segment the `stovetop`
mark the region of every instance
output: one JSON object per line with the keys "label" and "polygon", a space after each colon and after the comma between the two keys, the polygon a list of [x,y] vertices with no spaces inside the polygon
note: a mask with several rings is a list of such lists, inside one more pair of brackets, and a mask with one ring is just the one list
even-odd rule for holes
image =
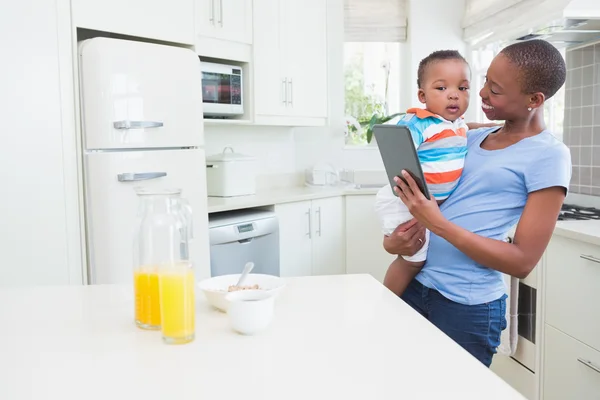
{"label": "stovetop", "polygon": [[583,207],[575,205],[569,204],[563,204],[561,211],[558,218],[559,221],[568,220],[600,220],[600,209],[595,208],[591,207]]}

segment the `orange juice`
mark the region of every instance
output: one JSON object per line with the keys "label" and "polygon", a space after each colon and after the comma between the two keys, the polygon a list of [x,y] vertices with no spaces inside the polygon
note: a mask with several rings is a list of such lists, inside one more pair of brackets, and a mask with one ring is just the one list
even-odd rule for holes
{"label": "orange juice", "polygon": [[145,329],[149,329],[156,330],[160,329],[161,321],[161,317],[159,299],[159,281],[157,272],[138,271],[134,271],[134,278],[135,304],[135,321],[138,327]]}
{"label": "orange juice", "polygon": [[162,270],[159,275],[160,295],[160,301],[162,321],[161,328],[164,342],[172,344],[180,344],[189,342],[194,339],[195,331],[195,305],[194,286],[195,284],[193,271],[187,266],[177,266],[172,269]]}

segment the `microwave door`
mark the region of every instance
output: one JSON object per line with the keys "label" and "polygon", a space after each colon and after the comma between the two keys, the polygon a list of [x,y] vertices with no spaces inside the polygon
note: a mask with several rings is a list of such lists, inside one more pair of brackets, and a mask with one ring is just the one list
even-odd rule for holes
{"label": "microwave door", "polygon": [[219,74],[203,72],[202,75],[202,94],[204,103],[219,103],[219,91],[220,85]]}
{"label": "microwave door", "polygon": [[203,103],[224,104],[228,105],[231,104],[230,85],[230,76],[222,73],[217,73],[203,72],[202,77],[202,81]]}

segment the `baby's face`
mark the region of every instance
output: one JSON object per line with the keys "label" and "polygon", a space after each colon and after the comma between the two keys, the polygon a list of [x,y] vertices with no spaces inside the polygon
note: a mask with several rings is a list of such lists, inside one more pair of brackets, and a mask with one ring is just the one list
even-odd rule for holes
{"label": "baby's face", "polygon": [[437,114],[450,121],[454,121],[463,115],[467,109],[469,104],[469,98],[470,70],[468,65],[464,61],[451,59],[452,60],[442,60],[434,62],[427,67],[425,73],[424,81],[418,93],[420,101],[426,105],[427,110],[433,113]]}

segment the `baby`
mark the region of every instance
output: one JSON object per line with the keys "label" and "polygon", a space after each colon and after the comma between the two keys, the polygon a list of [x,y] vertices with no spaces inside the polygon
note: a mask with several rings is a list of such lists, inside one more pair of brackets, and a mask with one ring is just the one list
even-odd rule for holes
{"label": "baby", "polygon": [[[454,190],[461,176],[467,149],[467,126],[463,119],[463,115],[469,104],[470,67],[459,52],[451,50],[434,51],[419,63],[417,84],[419,101],[425,105],[425,109],[411,108],[398,123],[409,128],[414,142],[430,194],[441,204]],[[400,199],[394,194],[391,186],[387,185],[380,190],[376,197],[375,210],[381,221],[383,233],[388,236],[401,224],[413,218]],[[430,233],[426,231],[425,242],[420,250],[413,256],[403,258],[410,263],[410,268],[404,268],[397,258],[389,267],[395,269],[392,282],[385,282],[389,289],[400,296],[425,263]]]}

